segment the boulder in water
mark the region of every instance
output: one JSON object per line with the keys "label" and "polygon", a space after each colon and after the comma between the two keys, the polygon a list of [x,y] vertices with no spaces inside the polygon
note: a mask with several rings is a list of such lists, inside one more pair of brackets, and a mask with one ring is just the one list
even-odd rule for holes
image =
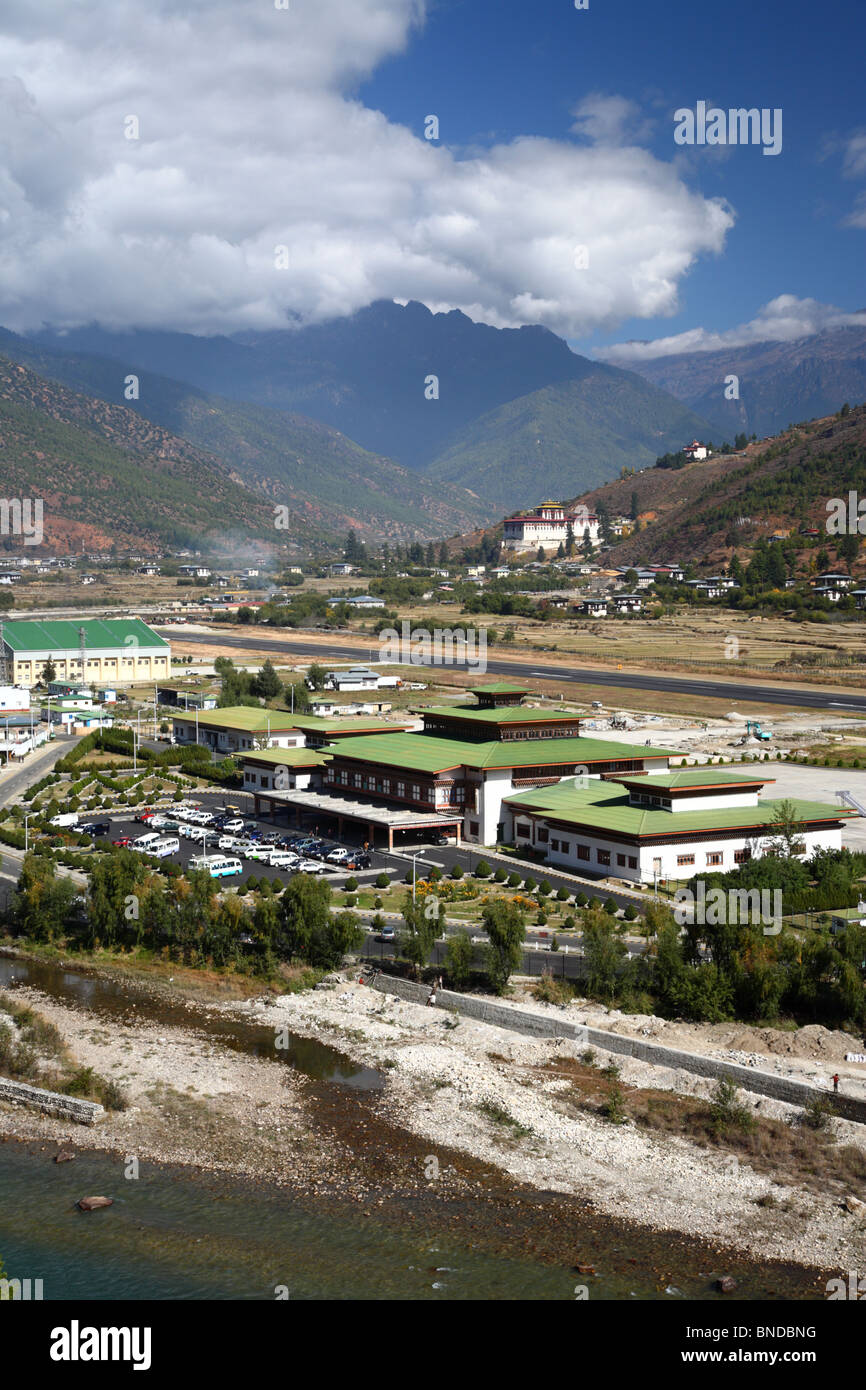
{"label": "boulder in water", "polygon": [[94,1196],[80,1199],[77,1204],[81,1211],[86,1212],[109,1207],[113,1204],[114,1199],[101,1196]]}

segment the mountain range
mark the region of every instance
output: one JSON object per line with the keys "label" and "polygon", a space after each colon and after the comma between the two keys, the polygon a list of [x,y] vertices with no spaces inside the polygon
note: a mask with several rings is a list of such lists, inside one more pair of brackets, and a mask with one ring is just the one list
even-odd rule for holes
{"label": "mountain range", "polygon": [[[55,548],[64,548],[64,526],[70,537],[156,546],[234,531],[278,544],[333,547],[350,527],[371,543],[454,536],[477,530],[545,497],[579,497],[621,475],[653,476],[655,459],[694,438],[732,439],[740,431],[759,433],[866,397],[866,328],[833,329],[798,342],[653,359],[630,371],[582,356],[545,328],[500,329],[476,323],[460,312],[433,313],[420,304],[379,301],[351,316],[319,325],[225,337],[146,331],[113,332],[96,325],[23,337],[0,329],[0,408],[7,493],[42,497],[49,477]],[[274,507],[289,510],[290,532],[274,534]],[[739,400],[724,401],[724,377],[739,375]],[[137,378],[137,396],[126,389],[129,377]]]}
{"label": "mountain range", "polygon": [[[866,401],[866,326],[849,325],[828,329],[787,342],[762,342],[739,348],[665,356],[634,363],[634,370],[660,389],[669,393],[709,422],[717,442],[732,441],[738,433],[772,436],[794,422],[826,416],[844,405]],[[726,385],[732,375],[738,381]]]}
{"label": "mountain range", "polygon": [[[469,520],[489,519],[527,502],[527,492],[574,491],[648,462],[707,429],[707,422],[633,373],[582,357],[546,328],[499,329],[474,322],[461,312],[433,313],[421,304],[379,301],[349,317],[288,331],[205,338],[187,334],[146,332],[114,333],[92,326],[61,333],[45,331],[27,343],[47,351],[115,361],[125,373],[148,371],[221,399],[217,409],[226,414],[228,401],[304,418],[336,430],[368,451],[431,479],[435,497],[449,501],[452,487],[470,491],[475,502],[460,494]],[[146,403],[144,390],[138,409],[156,411],[165,426],[185,432],[191,427],[183,415],[166,416],[158,402]],[[209,448],[224,449],[211,433]],[[309,484],[318,491],[323,478]]]}

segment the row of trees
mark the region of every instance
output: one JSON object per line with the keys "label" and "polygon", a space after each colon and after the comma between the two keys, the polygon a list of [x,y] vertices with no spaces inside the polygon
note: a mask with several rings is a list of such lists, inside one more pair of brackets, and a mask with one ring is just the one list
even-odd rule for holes
{"label": "row of trees", "polygon": [[141,946],[190,965],[231,966],[269,977],[281,963],[297,962],[325,971],[339,965],[346,952],[357,950],[364,938],[357,915],[349,911],[331,913],[331,887],[320,879],[298,874],[278,896],[262,897],[252,909],[235,893],[220,893],[218,886],[205,871],[165,876],[134,852],[118,850],[92,862],[88,892],[84,896],[70,878],[58,876],[53,859],[30,853],[25,858],[19,883],[10,905],[7,924],[14,933],[38,941],[57,942],[88,949]]}

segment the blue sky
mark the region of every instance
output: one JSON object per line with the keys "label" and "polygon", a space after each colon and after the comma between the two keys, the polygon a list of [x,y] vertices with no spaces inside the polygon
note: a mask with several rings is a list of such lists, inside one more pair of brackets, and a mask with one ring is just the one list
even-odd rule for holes
{"label": "blue sky", "polygon": [[[801,335],[866,307],[866,115],[862,66],[866,35],[863,0],[593,0],[584,12],[568,0],[290,0],[283,10],[267,0],[110,0],[62,1],[5,0],[0,20],[0,321],[17,331],[90,322],[211,334],[275,329],[348,315],[378,298],[419,299],[436,311],[454,308],[499,327],[542,323],[585,351],[602,351],[630,339],[654,340],[653,353]],[[685,146],[674,143],[674,112],[703,101],[722,108],[782,108],[783,145],[777,157],[752,146]],[[440,141],[424,140],[424,119],[439,117]],[[643,350],[619,348],[623,362]]]}
{"label": "blue sky", "polygon": [[567,0],[439,0],[404,55],[388,60],[359,90],[365,102],[383,110],[391,119],[419,129],[421,114],[439,114],[442,142],[458,148],[504,141],[526,134],[569,140],[573,106],[592,93],[626,96],[653,124],[643,143],[662,161],[684,154],[673,145],[673,110],[704,100],[722,107],[783,108],[783,149],[779,157],[764,156],[759,148],[689,150],[685,176],[690,187],[728,200],[737,217],[721,255],[702,256],[680,283],[680,311],[672,317],[630,318],[615,330],[568,337],[582,350],[622,339],[666,336],[699,326],[720,332],[752,319],[760,306],[782,294],[814,299],[849,310],[866,309],[866,228],[844,225],[866,180],[842,177],[845,141],[866,126],[866,5],[850,0],[727,0],[721,5],[690,0],[590,0],[590,10],[577,12]]}

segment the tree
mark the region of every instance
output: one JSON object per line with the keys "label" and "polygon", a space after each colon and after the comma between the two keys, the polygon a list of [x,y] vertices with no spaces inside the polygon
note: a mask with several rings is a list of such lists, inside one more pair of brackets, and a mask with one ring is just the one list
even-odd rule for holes
{"label": "tree", "polygon": [[484,906],[482,914],[482,925],[488,936],[489,944],[486,954],[486,967],[491,986],[496,994],[505,993],[511,975],[520,965],[522,958],[522,949],[525,938],[525,921],[522,911],[513,903],[498,899]]}
{"label": "tree", "polygon": [[793,800],[787,799],[778,803],[778,815],[771,827],[772,836],[770,847],[774,853],[786,859],[796,858],[798,848],[803,845],[802,819]]}
{"label": "tree", "polygon": [[615,921],[603,910],[589,908],[584,913],[584,943],[588,990],[594,997],[611,998],[615,993],[620,966],[627,955],[627,945],[617,934]]}
{"label": "tree", "polygon": [[280,694],[282,687],[280,679],[276,672],[269,657],[264,663],[259,672],[253,679],[251,686],[252,693],[265,699],[271,699]]}
{"label": "tree", "polygon": [[438,915],[429,917],[425,911],[426,904],[419,899],[413,902],[411,894],[407,894],[402,909],[403,920],[405,928],[400,935],[400,953],[413,964],[416,977],[420,974],[420,967],[427,964],[438,929]]}
{"label": "tree", "polygon": [[46,685],[56,679],[56,667],[50,655],[42,667],[42,680]]}
{"label": "tree", "polygon": [[14,606],[15,600],[11,591],[4,588],[0,593],[0,612],[9,612]]}
{"label": "tree", "polygon": [[320,691],[324,689],[325,685],[326,672],[323,666],[319,662],[314,662],[309,665],[307,676],[307,681],[314,691]]}
{"label": "tree", "polygon": [[283,690],[283,697],[287,707],[294,712],[303,713],[310,711],[311,703],[309,691],[304,681],[286,684]]}
{"label": "tree", "polygon": [[630,518],[633,520],[637,520],[640,510],[638,495],[636,491],[631,493]]}
{"label": "tree", "polygon": [[474,948],[468,933],[464,931],[459,931],[449,939],[446,946],[445,963],[449,980],[458,989],[463,988],[470,978],[474,957]]}

